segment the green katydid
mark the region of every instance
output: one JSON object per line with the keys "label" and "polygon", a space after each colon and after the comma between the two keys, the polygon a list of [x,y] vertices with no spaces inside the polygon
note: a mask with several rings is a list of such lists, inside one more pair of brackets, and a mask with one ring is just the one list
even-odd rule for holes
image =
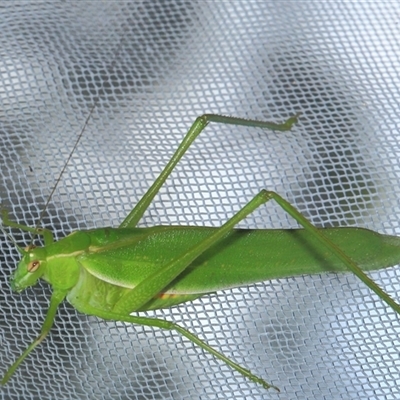
{"label": "green katydid", "polygon": [[[332,271],[352,271],[384,301],[400,314],[400,306],[363,272],[395,265],[400,261],[400,238],[381,234],[361,228],[337,228],[317,229],[291,205],[275,192],[263,190],[219,228],[180,226],[157,226],[149,228],[136,228],[137,224],[165,181],[191,144],[210,122],[249,126],[282,131],[290,130],[297,120],[297,115],[280,124],[207,114],[197,118],[163,171],[118,228],[105,228],[74,232],[55,243],[52,234],[48,229],[28,227],[11,221],[6,211],[2,210],[3,224],[43,236],[44,247],[30,245],[24,249],[17,247],[22,259],[11,279],[11,287],[18,292],[35,284],[40,277],[53,287],[50,305],[40,334],[8,369],[1,382],[5,385],[20,364],[50,331],[59,305],[65,298],[80,312],[106,319],[138,324],[176,331],[227,364],[247,378],[266,388],[279,389],[231,360],[182,327],[166,320],[130,315],[134,312],[170,307],[216,291],[275,278]],[[273,199],[305,229],[294,230],[241,230],[233,228],[256,208]]]}

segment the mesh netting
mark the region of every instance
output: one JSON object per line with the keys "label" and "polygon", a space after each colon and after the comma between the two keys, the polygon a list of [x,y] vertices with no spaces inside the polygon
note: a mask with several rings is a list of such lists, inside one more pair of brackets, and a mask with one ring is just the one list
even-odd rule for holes
{"label": "mesh netting", "polygon": [[[278,134],[250,128],[210,125],[188,153],[141,220],[140,226],[175,224],[219,226],[264,187],[282,194],[317,226],[360,226],[391,234],[400,234],[398,219],[400,183],[399,54],[400,7],[397,2],[255,2],[159,1],[115,2],[90,1],[84,2],[24,2],[2,5],[0,37],[0,93],[2,101],[0,125],[1,174],[0,179],[1,200],[17,222],[34,225],[94,104],[94,111],[41,223],[59,238],[76,229],[119,225],[158,174],[195,118],[208,112],[280,122],[299,110],[302,114],[301,121],[292,132]],[[228,356],[280,388],[285,399],[399,399],[399,317],[351,274],[325,274],[277,280],[215,294],[170,310],[146,314],[170,319],[189,329]],[[3,399],[221,399],[280,398],[274,391],[266,392],[177,334],[154,329],[103,321],[77,313],[69,304],[63,304],[50,335],[20,368],[1,394]],[[18,251],[1,236],[1,373],[39,333],[51,292],[44,283],[19,295],[11,292],[8,279],[19,258]],[[251,214],[240,226],[263,228],[296,227],[296,223],[272,203]],[[392,268],[371,274],[372,278],[394,297],[400,289],[400,269]],[[29,241],[29,236],[13,229],[13,236],[20,245]]]}

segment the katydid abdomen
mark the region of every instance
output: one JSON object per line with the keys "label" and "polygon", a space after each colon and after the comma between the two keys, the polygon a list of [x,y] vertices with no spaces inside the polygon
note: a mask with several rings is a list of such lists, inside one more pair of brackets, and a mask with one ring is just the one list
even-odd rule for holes
{"label": "katydid abdomen", "polygon": [[[179,226],[157,226],[149,228],[134,228],[122,229],[104,228],[78,232],[45,247],[47,255],[47,269],[43,277],[55,286],[58,280],[65,283],[65,266],[67,262],[81,276],[71,279],[71,289],[66,298],[78,309],[81,302],[100,309],[111,310],[118,300],[138,284],[167,264],[213,233],[216,228]],[[320,245],[305,229],[295,230],[234,230],[202,254],[181,274],[160,293],[148,303],[136,311],[170,307],[215,291],[272,279],[288,277],[303,274],[346,271],[347,267],[331,252]],[[400,238],[381,234],[361,228],[330,228],[321,230],[326,236],[366,271],[388,267],[400,263]],[[76,241],[80,243],[79,251]],[[57,280],[58,274],[63,276]]]}

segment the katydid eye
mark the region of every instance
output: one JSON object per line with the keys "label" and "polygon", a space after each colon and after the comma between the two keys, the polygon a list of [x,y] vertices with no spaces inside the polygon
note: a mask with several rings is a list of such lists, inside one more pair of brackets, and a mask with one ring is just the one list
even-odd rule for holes
{"label": "katydid eye", "polygon": [[40,266],[40,262],[37,260],[35,260],[29,263],[27,268],[28,272],[32,273],[36,271],[39,267]]}

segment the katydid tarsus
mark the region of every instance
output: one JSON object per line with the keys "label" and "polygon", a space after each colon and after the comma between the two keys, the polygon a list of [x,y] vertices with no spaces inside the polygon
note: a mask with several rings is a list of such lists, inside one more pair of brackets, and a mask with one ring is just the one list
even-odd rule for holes
{"label": "katydid tarsus", "polygon": [[[276,192],[262,190],[238,212],[219,228],[180,226],[157,226],[149,228],[136,228],[137,224],[165,181],[191,144],[210,122],[249,126],[279,131],[289,131],[297,121],[297,114],[281,124],[207,114],[196,119],[163,171],[118,228],[103,228],[74,232],[55,243],[50,230],[25,226],[9,220],[7,211],[2,210],[3,225],[24,230],[43,237],[44,246],[36,247],[32,244],[24,249],[16,247],[23,257],[11,279],[11,288],[17,292],[34,285],[40,277],[53,287],[49,308],[40,334],[5,373],[1,383],[5,385],[20,364],[50,331],[59,305],[65,298],[80,312],[106,319],[138,324],[176,331],[227,364],[247,378],[266,388],[278,388],[234,362],[185,329],[169,321],[130,314],[139,311],[170,307],[216,291],[276,278],[333,271],[351,271],[400,315],[400,305],[396,302],[363,272],[395,265],[400,261],[400,238],[381,234],[361,228],[336,228],[318,229]],[[256,208],[273,199],[305,229],[292,230],[241,230],[233,228]]]}

